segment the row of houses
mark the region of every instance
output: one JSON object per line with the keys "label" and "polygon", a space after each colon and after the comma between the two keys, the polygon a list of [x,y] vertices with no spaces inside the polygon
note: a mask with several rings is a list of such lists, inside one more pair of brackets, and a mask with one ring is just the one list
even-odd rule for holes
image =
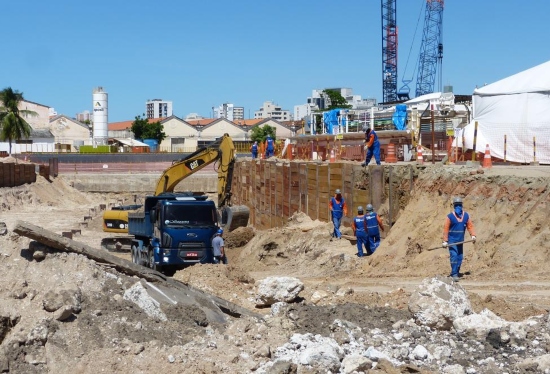
{"label": "row of houses", "polygon": [[[167,152],[183,152],[195,149],[213,141],[217,138],[227,133],[236,142],[250,142],[251,131],[255,127],[268,125],[275,128],[276,136],[279,139],[285,139],[296,135],[296,128],[270,118],[264,119],[239,120],[234,122],[225,118],[192,120],[186,121],[175,116],[165,118],[159,120],[167,137],[159,145],[159,150]],[[134,137],[130,130],[133,121],[127,121],[109,124],[108,134],[111,139],[126,139]]]}
{"label": "row of houses", "polygon": [[[251,130],[255,127],[268,125],[275,128],[277,139],[283,139],[296,135],[296,128],[292,125],[283,123],[270,118],[262,119],[239,120],[234,122],[224,118],[212,119],[203,119],[186,121],[175,116],[159,119],[166,137],[158,146],[158,150],[162,152],[191,152],[225,134],[229,134],[236,143],[250,143]],[[33,130],[29,139],[23,139],[12,145],[12,153],[45,152],[78,152],[81,145],[93,145],[92,132],[89,126],[65,115],[57,115],[49,118],[49,122],[40,124],[29,121]],[[109,143],[120,146],[121,150],[128,147],[143,145],[135,140],[131,128],[133,121],[108,123]],[[9,143],[0,143],[0,151],[9,151]]]}

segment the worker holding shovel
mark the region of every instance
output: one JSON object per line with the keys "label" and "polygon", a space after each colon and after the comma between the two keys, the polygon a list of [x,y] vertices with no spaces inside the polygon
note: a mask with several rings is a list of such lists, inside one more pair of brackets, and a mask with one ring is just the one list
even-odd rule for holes
{"label": "worker holding shovel", "polygon": [[461,275],[460,269],[463,259],[463,245],[466,228],[475,244],[476,236],[473,224],[467,212],[463,211],[463,203],[461,198],[457,197],[453,199],[453,211],[447,217],[444,225],[443,240],[442,247],[449,248],[451,271],[451,277],[456,283]]}

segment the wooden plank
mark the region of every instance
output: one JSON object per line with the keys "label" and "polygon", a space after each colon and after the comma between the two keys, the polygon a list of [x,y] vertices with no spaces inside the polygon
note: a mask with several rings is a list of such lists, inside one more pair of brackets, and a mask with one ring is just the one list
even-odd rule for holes
{"label": "wooden plank", "polygon": [[15,185],[15,174],[14,170],[15,168],[15,164],[11,163],[7,163],[3,165],[6,165],[8,174],[7,183],[6,187],[14,187]]}

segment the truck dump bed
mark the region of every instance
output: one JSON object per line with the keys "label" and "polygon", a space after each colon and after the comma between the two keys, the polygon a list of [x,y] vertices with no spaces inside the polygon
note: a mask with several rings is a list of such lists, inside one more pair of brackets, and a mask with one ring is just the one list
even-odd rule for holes
{"label": "truck dump bed", "polygon": [[148,237],[152,236],[153,232],[153,227],[149,219],[149,215],[142,211],[138,212],[130,213],[128,215],[128,231],[129,235],[133,235],[136,237]]}

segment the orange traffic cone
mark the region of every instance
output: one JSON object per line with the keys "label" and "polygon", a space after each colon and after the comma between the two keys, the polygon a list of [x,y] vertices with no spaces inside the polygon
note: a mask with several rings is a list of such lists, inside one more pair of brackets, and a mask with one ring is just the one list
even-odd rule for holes
{"label": "orange traffic cone", "polygon": [[335,153],[334,149],[331,149],[330,154],[330,161],[329,159],[330,163],[336,162],[335,161]]}
{"label": "orange traffic cone", "polygon": [[417,164],[421,164],[422,165],[424,163],[422,151],[422,147],[420,146],[418,146],[417,149]]}
{"label": "orange traffic cone", "polygon": [[390,163],[396,163],[397,161],[397,159],[395,151],[395,146],[393,143],[389,143],[388,146],[387,151],[387,155],[385,158],[385,162]]}
{"label": "orange traffic cone", "polygon": [[492,159],[490,153],[490,148],[488,143],[486,146],[486,148],[482,166],[484,168],[491,168],[492,166]]}

